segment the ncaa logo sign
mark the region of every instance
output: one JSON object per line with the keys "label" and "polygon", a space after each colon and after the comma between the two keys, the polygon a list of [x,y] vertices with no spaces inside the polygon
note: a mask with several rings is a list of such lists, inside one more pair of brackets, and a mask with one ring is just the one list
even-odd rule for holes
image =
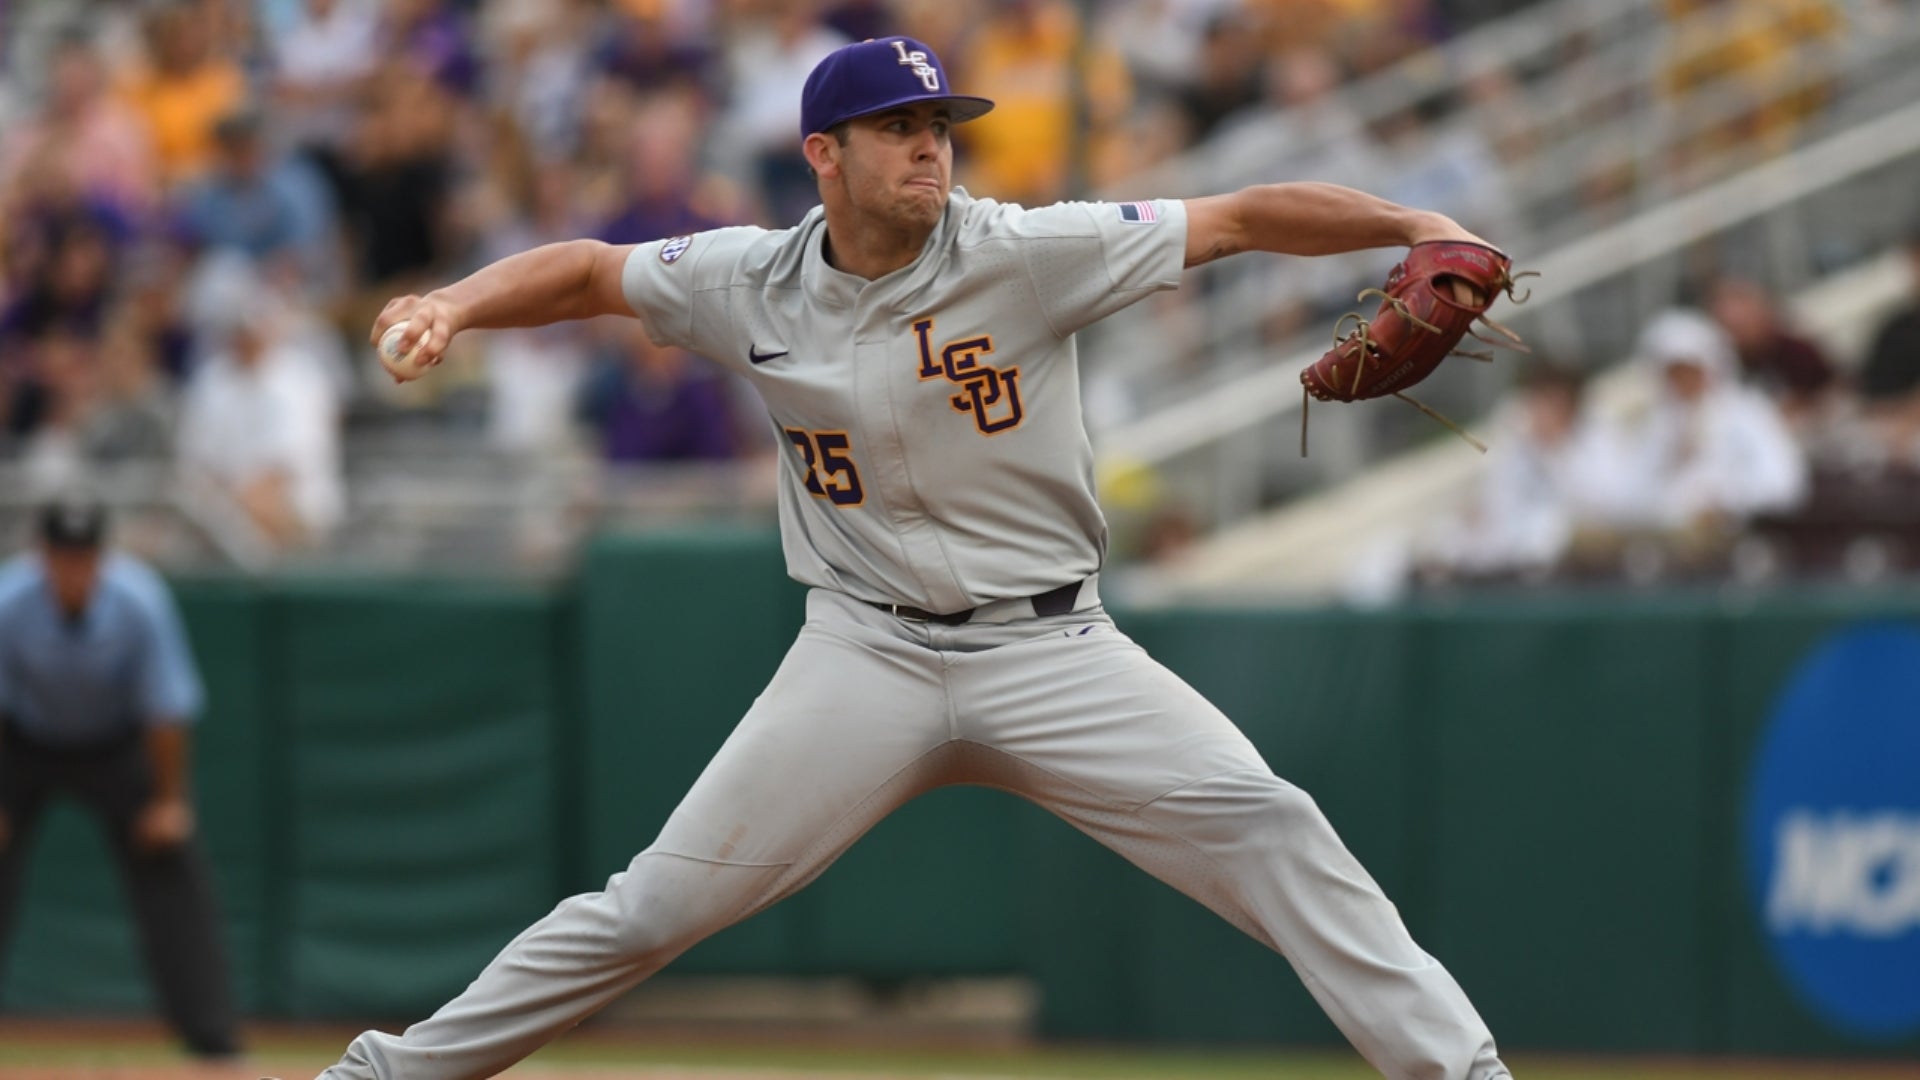
{"label": "ncaa logo sign", "polygon": [[1776,961],[1799,997],[1833,1027],[1859,1037],[1897,1039],[1920,1031],[1920,630],[1893,624],[1849,629],[1826,642],[1803,663],[1780,698],[1757,759],[1746,809],[1744,841],[1749,892]]}

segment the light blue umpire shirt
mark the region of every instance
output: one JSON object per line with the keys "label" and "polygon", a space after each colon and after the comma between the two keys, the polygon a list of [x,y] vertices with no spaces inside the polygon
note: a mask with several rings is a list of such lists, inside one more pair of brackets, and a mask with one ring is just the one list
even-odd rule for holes
{"label": "light blue umpire shirt", "polygon": [[42,557],[35,551],[0,563],[0,712],[12,717],[25,737],[50,746],[83,747],[123,738],[142,727],[195,722],[205,695],[174,601],[157,572],[132,557],[112,551],[103,554],[97,584],[82,617],[71,620],[58,606]]}

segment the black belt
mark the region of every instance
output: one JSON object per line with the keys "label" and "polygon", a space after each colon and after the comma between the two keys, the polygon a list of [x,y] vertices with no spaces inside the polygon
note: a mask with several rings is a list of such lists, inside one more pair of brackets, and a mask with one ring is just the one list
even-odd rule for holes
{"label": "black belt", "polygon": [[137,745],[142,739],[143,729],[137,724],[127,726],[118,731],[80,741],[66,742],[46,739],[26,730],[22,722],[10,715],[0,714],[1,745],[18,749],[23,752],[47,757],[88,759],[107,757]]}
{"label": "black belt", "polygon": [[[1085,583],[1084,579],[1028,598],[1037,616],[1044,617],[1066,614],[1074,610],[1080,590]],[[939,614],[909,605],[867,601],[870,605],[909,621],[938,623],[950,626],[964,624],[971,619],[977,609],[971,608],[947,614]]]}

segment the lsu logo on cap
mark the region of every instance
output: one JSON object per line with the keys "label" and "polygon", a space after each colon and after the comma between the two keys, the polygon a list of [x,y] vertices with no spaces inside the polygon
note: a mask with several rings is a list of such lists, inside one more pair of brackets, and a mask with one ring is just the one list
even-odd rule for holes
{"label": "lsu logo on cap", "polygon": [[659,256],[663,263],[670,264],[678,260],[691,246],[694,238],[690,235],[684,235],[671,238],[664,243],[660,249]]}
{"label": "lsu logo on cap", "polygon": [[903,41],[896,40],[891,42],[899,58],[899,64],[911,67],[913,74],[919,78],[925,89],[931,92],[937,92],[941,89],[938,70],[928,63],[928,54],[920,50],[909,51]]}
{"label": "lsu logo on cap", "polygon": [[1776,964],[1799,999],[1837,1031],[1865,1039],[1900,1039],[1920,1031],[1920,781],[1920,627],[1877,623],[1844,631],[1824,642],[1802,664],[1778,700],[1753,770],[1743,826],[1748,892]]}

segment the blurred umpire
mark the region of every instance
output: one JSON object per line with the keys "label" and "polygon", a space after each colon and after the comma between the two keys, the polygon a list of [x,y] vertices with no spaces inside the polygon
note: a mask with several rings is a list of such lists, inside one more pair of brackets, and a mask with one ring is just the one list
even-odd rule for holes
{"label": "blurred umpire", "polygon": [[105,826],[135,913],[143,951],[167,1017],[196,1055],[224,1058],[237,1050],[229,977],[206,860],[195,838],[195,818],[189,796],[189,732],[202,704],[203,690],[172,598],[156,572],[127,555],[104,550],[107,521],[104,507],[81,498],[47,504],[40,513],[38,549],[0,563],[0,840],[0,951],[11,935],[34,826],[51,798],[66,794],[85,806]]}

